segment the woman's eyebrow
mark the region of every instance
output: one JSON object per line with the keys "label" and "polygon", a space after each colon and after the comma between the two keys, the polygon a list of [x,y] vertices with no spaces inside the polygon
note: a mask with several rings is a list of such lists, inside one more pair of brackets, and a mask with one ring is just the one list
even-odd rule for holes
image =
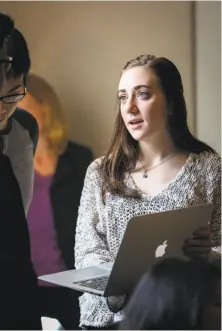
{"label": "woman's eyebrow", "polygon": [[[144,85],[138,85],[133,88],[136,90],[137,90],[141,88],[153,89],[150,87],[152,86]],[[121,89],[117,92],[119,93],[122,92],[126,92],[126,90],[125,89]]]}

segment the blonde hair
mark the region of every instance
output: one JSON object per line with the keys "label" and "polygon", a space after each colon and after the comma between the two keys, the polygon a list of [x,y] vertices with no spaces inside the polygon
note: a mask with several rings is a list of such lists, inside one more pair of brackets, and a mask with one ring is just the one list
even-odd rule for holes
{"label": "blonde hair", "polygon": [[46,80],[39,76],[35,74],[29,74],[27,78],[27,91],[38,101],[44,105],[46,118],[45,118],[44,129],[46,133],[46,139],[48,140],[49,148],[49,152],[54,155],[58,156],[63,152],[67,145],[68,141],[68,132],[67,123],[63,115],[63,111],[61,103],[58,97],[53,89]]}

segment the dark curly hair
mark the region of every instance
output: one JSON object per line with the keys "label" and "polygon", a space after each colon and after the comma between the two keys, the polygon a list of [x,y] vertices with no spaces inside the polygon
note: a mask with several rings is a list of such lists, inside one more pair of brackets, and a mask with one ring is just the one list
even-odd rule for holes
{"label": "dark curly hair", "polygon": [[14,27],[14,23],[12,19],[7,15],[3,13],[0,13],[0,84],[6,78],[11,77],[15,78],[19,77],[23,75],[24,79],[28,73],[31,65],[27,44],[25,39],[20,31]]}

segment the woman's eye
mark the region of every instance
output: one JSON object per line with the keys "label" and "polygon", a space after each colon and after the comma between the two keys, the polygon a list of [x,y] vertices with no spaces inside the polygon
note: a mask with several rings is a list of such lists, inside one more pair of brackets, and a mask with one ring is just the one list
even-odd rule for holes
{"label": "woman's eye", "polygon": [[126,95],[119,95],[119,97],[118,97],[121,102],[125,101],[126,99]]}
{"label": "woman's eye", "polygon": [[143,99],[148,99],[149,98],[149,94],[147,92],[141,91],[139,93],[138,91],[138,96],[142,98]]}

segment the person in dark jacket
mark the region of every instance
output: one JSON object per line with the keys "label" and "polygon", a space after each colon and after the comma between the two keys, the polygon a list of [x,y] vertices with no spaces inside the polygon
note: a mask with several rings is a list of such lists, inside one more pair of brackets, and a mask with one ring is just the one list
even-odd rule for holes
{"label": "person in dark jacket", "polygon": [[36,330],[42,329],[37,297],[37,278],[31,260],[29,236],[26,215],[32,196],[33,178],[33,155],[37,141],[38,135],[38,129],[36,121],[31,115],[17,107],[18,103],[26,96],[26,79],[30,66],[30,61],[29,54],[26,42],[22,34],[14,27],[14,23],[10,17],[4,14],[0,13],[0,222],[1,226],[0,231],[0,264],[1,268],[0,277],[0,295],[1,299],[0,320],[0,329],[7,330]]}
{"label": "person in dark jacket", "polygon": [[207,260],[186,260],[175,258],[167,258],[161,260],[157,263],[144,274],[134,291],[125,310],[125,317],[119,325],[119,330],[221,330],[221,261],[216,259],[211,261]]}
{"label": "person in dark jacket", "polygon": [[[67,127],[63,116],[61,103],[53,89],[43,78],[35,74],[30,74],[27,78],[27,96],[21,103],[22,107],[32,114],[37,120],[39,128],[39,139],[34,161],[35,174],[34,183],[34,192],[28,215],[28,223],[30,232],[32,261],[36,272],[38,276],[46,274],[58,272],[74,268],[74,256],[75,232],[78,209],[86,171],[93,158],[91,151],[87,148],[79,145],[68,140],[67,135]],[[57,319],[65,329],[79,329],[79,305],[78,301],[79,293],[73,290],[53,285],[39,280],[38,290],[41,310],[41,315]]]}

